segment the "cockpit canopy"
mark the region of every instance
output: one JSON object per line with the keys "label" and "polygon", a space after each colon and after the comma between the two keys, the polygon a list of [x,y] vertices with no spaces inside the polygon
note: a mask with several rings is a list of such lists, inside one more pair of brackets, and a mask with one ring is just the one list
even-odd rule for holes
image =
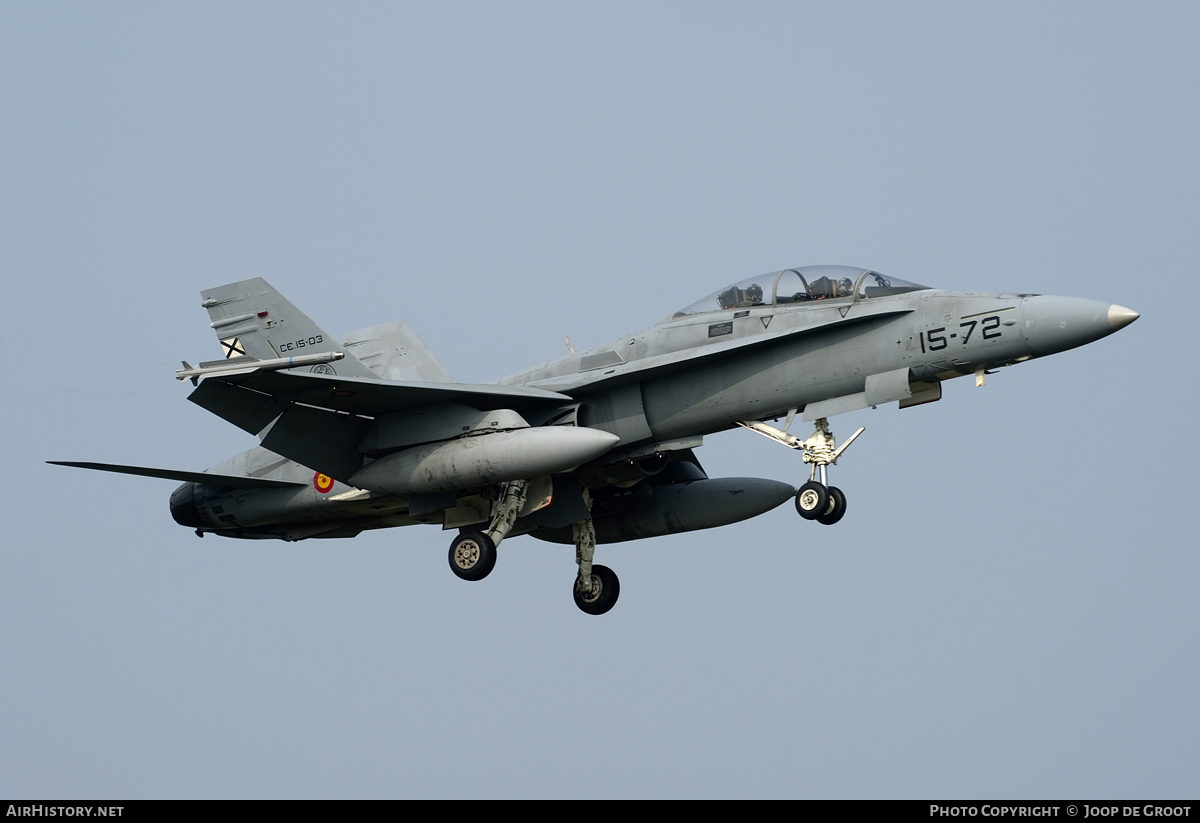
{"label": "cockpit canopy", "polygon": [[743,309],[767,305],[783,305],[857,296],[861,299],[880,297],[927,289],[929,287],[886,276],[876,272],[849,266],[822,265],[788,269],[745,280],[714,293],[673,314],[672,319],[692,314],[733,309]]}

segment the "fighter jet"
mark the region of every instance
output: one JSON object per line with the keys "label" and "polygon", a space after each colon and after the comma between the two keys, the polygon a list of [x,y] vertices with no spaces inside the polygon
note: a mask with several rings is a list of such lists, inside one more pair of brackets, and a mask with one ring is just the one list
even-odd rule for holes
{"label": "fighter jet", "polygon": [[[52,460],[57,464],[184,481],[169,498],[172,517],[198,534],[248,539],[352,538],[365,530],[430,523],[455,532],[448,554],[450,569],[463,580],[481,581],[493,570],[502,541],[521,535],[575,546],[574,601],[587,614],[604,614],[617,602],[620,581],[610,568],[593,562],[596,545],[724,526],[755,517],[793,498],[799,517],[829,526],[841,521],[847,510],[847,495],[829,483],[829,472],[864,429],[837,443],[828,420],[840,414],[896,402],[901,410],[942,399],[942,381],[972,374],[979,386],[991,370],[1063,351],[1106,337],[1139,318],[1134,310],[1086,299],[1027,294],[947,292],[848,265],[788,268],[735,283],[670,315],[646,330],[578,353],[565,337],[568,355],[484,385],[457,383],[404,320],[349,333],[340,342],[257,277],[205,291],[200,295],[225,358],[178,369],[176,377],[195,386],[188,399],[258,438],[261,444],[203,472]],[[799,452],[810,473],[800,488],[772,478],[708,478],[695,453],[707,435],[742,427]],[[789,432],[798,416],[813,432],[805,439]]]}

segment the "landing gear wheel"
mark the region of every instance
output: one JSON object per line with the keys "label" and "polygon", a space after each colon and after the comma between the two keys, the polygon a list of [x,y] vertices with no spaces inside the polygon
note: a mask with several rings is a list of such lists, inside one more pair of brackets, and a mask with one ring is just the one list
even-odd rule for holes
{"label": "landing gear wheel", "polygon": [[485,534],[477,532],[462,532],[451,544],[448,557],[451,570],[461,579],[472,581],[482,580],[493,570],[496,560],[496,548],[492,540]]}
{"label": "landing gear wheel", "polygon": [[823,515],[827,511],[829,503],[829,492],[824,485],[815,481],[809,481],[800,487],[795,499],[795,503],[798,514],[805,519],[814,520]]}
{"label": "landing gear wheel", "polygon": [[843,492],[839,488],[830,486],[828,490],[829,502],[827,508],[824,513],[816,518],[817,522],[826,525],[832,525],[841,520],[845,513],[846,509],[846,498]]}
{"label": "landing gear wheel", "polygon": [[587,614],[596,615],[604,614],[614,606],[619,595],[619,581],[615,573],[607,567],[599,564],[592,564],[592,591],[585,594],[581,590],[577,576],[574,589],[574,599],[577,606]]}

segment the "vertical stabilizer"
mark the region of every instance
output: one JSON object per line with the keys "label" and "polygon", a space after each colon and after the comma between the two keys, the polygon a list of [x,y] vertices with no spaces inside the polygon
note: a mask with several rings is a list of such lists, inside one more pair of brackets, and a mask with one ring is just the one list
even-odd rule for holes
{"label": "vertical stabilizer", "polygon": [[450,383],[454,381],[451,375],[433,354],[407,322],[397,321],[349,333],[345,339],[345,347],[380,377],[388,380]]}
{"label": "vertical stabilizer", "polygon": [[334,363],[315,365],[306,370],[326,374],[338,374],[354,377],[376,377],[375,373],[365,366],[336,339],[303,313],[262,278],[254,278],[202,291],[202,304],[208,311],[212,326],[221,344],[225,358],[248,356],[261,360],[325,352],[344,352],[345,358]]}

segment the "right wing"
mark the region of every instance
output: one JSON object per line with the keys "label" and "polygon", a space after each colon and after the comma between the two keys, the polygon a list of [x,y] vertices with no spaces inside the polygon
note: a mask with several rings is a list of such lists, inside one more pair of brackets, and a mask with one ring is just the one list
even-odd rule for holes
{"label": "right wing", "polygon": [[[461,401],[481,410],[562,404],[572,400],[564,394],[540,389],[482,384],[458,384],[404,320],[349,333],[344,345],[309,318],[262,278],[253,278],[202,291],[202,305],[208,310],[213,328],[224,349],[227,360],[245,359],[246,368],[233,373],[207,375],[188,399],[255,435],[296,402],[346,414],[372,416],[436,402]],[[330,363],[277,371],[254,370],[254,362],[333,352],[344,356]]]}
{"label": "right wing", "polygon": [[514,409],[574,403],[570,396],[537,388],[483,384],[408,382],[300,373],[293,371],[271,371],[229,376],[214,375],[203,379],[187,399],[255,435],[293,404],[351,415],[370,417],[439,402],[459,401],[481,410]]}
{"label": "right wing", "polygon": [[[381,415],[436,403],[461,403],[481,411],[563,406],[573,402],[569,396],[537,388],[456,383],[406,322],[389,323],[352,333],[344,345],[295,307],[261,277],[202,291],[203,302],[229,362],[244,358],[245,369],[194,375],[201,379],[189,400],[261,439],[263,447],[345,483],[364,465],[360,444],[370,422]],[[338,352],[342,358],[326,363],[281,370],[280,359]],[[275,361],[264,368],[255,368],[255,361]]]}
{"label": "right wing", "polygon": [[203,379],[188,399],[260,438],[263,447],[345,483],[363,466],[362,441],[374,417],[434,403],[458,402],[482,411],[561,406],[575,402],[566,395],[534,388],[450,383],[403,382],[278,371],[268,371],[226,376],[215,375]]}

